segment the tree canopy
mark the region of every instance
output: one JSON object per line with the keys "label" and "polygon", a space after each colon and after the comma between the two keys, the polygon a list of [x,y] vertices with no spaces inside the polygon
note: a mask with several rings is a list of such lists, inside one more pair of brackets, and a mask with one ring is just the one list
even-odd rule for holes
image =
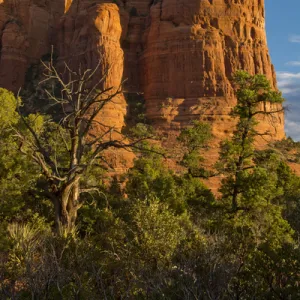
{"label": "tree canopy", "polygon": [[[182,131],[177,140],[185,151],[180,162],[180,173],[168,168],[168,149],[160,149],[155,142],[148,141],[149,127],[140,123],[132,132],[133,139],[116,140],[88,135],[94,114],[110,100],[98,97],[102,90],[89,94],[88,89],[68,91],[71,85],[55,74],[52,64],[46,66],[55,79],[61,79],[62,83],[56,86],[55,91],[65,90],[60,96],[47,89],[48,96],[64,109],[66,104],[73,106],[61,119],[41,113],[26,114],[22,109],[22,101],[5,89],[0,90],[0,299],[226,299],[299,299],[300,274],[299,216],[300,210],[300,179],[287,164],[286,154],[295,143],[289,140],[273,143],[261,150],[255,149],[254,141],[264,133],[256,131],[260,116],[273,114],[278,111],[283,100],[280,93],[272,90],[265,76],[238,72],[235,77],[237,104],[231,112],[237,124],[232,136],[221,143],[219,159],[214,170],[206,171],[202,152],[207,150],[213,137],[208,124],[197,121]],[[101,164],[102,150],[111,147],[132,147],[137,150],[134,165],[128,172],[112,180]],[[215,196],[201,180],[217,174],[223,179],[219,191]],[[90,76],[92,70],[75,75],[71,82]],[[57,230],[57,224],[62,224],[69,230]],[[77,210],[72,220],[72,208]],[[107,127],[109,133],[115,128]]]}

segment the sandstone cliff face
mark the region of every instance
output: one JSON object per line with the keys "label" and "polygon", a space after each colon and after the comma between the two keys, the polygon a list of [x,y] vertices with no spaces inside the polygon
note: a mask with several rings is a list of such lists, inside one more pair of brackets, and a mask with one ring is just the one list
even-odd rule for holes
{"label": "sandstone cliff face", "polygon": [[[103,88],[115,87],[119,87],[122,81],[124,55],[120,43],[122,32],[120,11],[117,5],[110,3],[103,3],[103,1],[93,1],[88,0],[84,1],[74,1],[68,11],[61,20],[58,31],[57,49],[59,56],[58,63],[66,62],[75,70],[80,66],[84,69],[89,68],[94,69],[100,61],[100,66],[94,79],[95,81],[105,76],[105,80],[103,83]],[[106,124],[115,126],[119,129],[123,127],[124,116],[126,112],[126,103],[122,95],[110,105],[100,117]]]}
{"label": "sandstone cliff face", "polygon": [[[188,124],[190,120],[199,117],[212,123],[214,134],[218,136],[226,135],[230,129],[231,123],[228,114],[235,103],[231,81],[233,72],[239,69],[243,69],[253,74],[258,73],[265,73],[275,88],[276,84],[274,72],[268,52],[266,40],[263,1],[257,0],[232,1],[218,0],[211,1],[205,0],[176,1],[171,0],[164,0],[151,7],[150,14],[151,21],[144,33],[144,50],[140,59],[143,77],[143,85],[149,118],[164,127],[179,128]],[[277,115],[278,129],[277,137],[283,137],[283,116]],[[261,127],[274,131],[271,126],[262,122]]]}
{"label": "sandstone cliff face", "polygon": [[[58,61],[58,65],[65,62],[75,70],[80,67],[84,69],[88,68],[93,69],[97,68],[96,76],[93,77],[92,85],[96,84],[103,77],[102,88],[107,88],[114,87],[113,92],[118,89],[123,80],[124,66],[124,53],[121,47],[121,39],[124,34],[122,24],[126,24],[128,17],[127,13],[114,3],[107,1],[73,0],[65,15],[61,18],[58,30],[56,46],[59,56]],[[97,120],[101,123],[115,128],[120,132],[124,124],[124,118],[126,114],[126,103],[124,95],[120,95],[112,102],[107,104],[103,110],[99,113]],[[123,169],[131,165],[134,155],[126,151],[109,151],[108,155],[111,164],[118,168]],[[97,135],[103,130],[103,126],[95,126],[93,134]],[[113,138],[118,138],[117,133]]]}
{"label": "sandstone cliff face", "polygon": [[[23,83],[26,70],[30,64],[40,59],[42,55],[50,52],[50,45],[54,43],[59,63],[66,61],[75,69],[79,66],[93,68],[101,59],[101,66],[98,72],[99,79],[108,71],[103,87],[119,86],[123,79],[128,79],[125,85],[126,96],[131,93],[141,93],[146,101],[147,115],[155,127],[168,137],[167,143],[172,144],[181,127],[188,126],[193,119],[199,119],[211,123],[217,142],[231,133],[234,125],[228,113],[236,102],[231,81],[234,70],[243,69],[253,74],[264,73],[276,88],[275,74],[269,56],[266,39],[263,0],[89,0],[4,0],[0,7],[0,33],[1,45],[0,68],[0,85],[16,91]],[[122,94],[113,105],[109,106],[98,118],[120,129],[124,124],[124,116],[126,112],[126,102]],[[260,131],[271,130],[274,139],[281,139],[284,135],[283,114],[278,114],[271,120],[261,120]],[[210,152],[217,154],[217,147]]]}
{"label": "sandstone cliff face", "polygon": [[48,54],[52,41],[56,24],[63,14],[65,9],[65,1],[59,0],[2,0],[0,4],[0,85],[14,91],[18,90],[24,83],[24,79],[26,71],[31,64],[39,61],[43,55]]}

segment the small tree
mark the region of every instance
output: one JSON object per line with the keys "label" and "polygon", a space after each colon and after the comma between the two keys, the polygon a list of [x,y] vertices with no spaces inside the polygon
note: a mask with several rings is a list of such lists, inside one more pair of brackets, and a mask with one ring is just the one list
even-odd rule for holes
{"label": "small tree", "polygon": [[55,222],[59,231],[62,227],[70,231],[74,227],[78,211],[84,203],[83,193],[98,192],[97,187],[89,184],[87,179],[90,172],[95,166],[100,166],[100,162],[106,162],[104,151],[110,148],[121,148],[126,149],[135,147],[144,137],[130,144],[115,127],[104,124],[99,118],[99,113],[109,104],[115,104],[122,91],[121,86],[115,87],[103,88],[106,77],[106,74],[94,83],[101,63],[94,69],[73,71],[65,63],[65,71],[62,75],[55,66],[52,57],[48,63],[43,63],[45,70],[43,83],[47,82],[48,88],[44,90],[51,104],[59,106],[61,117],[55,116],[56,123],[50,117],[38,115],[31,115],[26,118],[21,115],[23,123],[28,134],[16,128],[17,134],[20,140],[20,150],[26,154],[30,153],[33,160],[42,170],[42,176],[45,180],[44,191],[47,197],[52,200],[55,210]]}
{"label": "small tree", "polygon": [[33,164],[33,163],[24,156],[19,153],[19,145],[14,136],[14,132],[13,128],[18,125],[20,119],[16,109],[18,105],[18,101],[12,93],[0,87],[0,252],[8,246],[7,241],[7,224],[13,220],[23,220],[29,217],[33,214],[32,209],[29,213],[30,201],[28,195],[34,187],[38,176],[37,168]]}
{"label": "small tree", "polygon": [[[238,119],[236,129],[233,134],[233,139],[224,141],[221,146],[220,160],[218,164],[219,170],[226,176],[223,182],[221,190],[223,197],[231,199],[232,212],[241,209],[239,202],[239,196],[245,189],[245,179],[249,177],[247,172],[254,168],[253,159],[255,151],[254,142],[259,136],[268,135],[268,132],[260,133],[256,130],[257,120],[257,116],[272,117],[276,113],[283,112],[283,108],[276,109],[276,104],[282,104],[284,100],[280,92],[272,90],[269,82],[264,75],[256,75],[252,76],[244,71],[238,71],[235,75],[234,81],[237,86],[236,97],[237,95],[237,104],[232,111],[232,116]],[[270,103],[271,109],[269,110],[265,107]]]}
{"label": "small tree", "polygon": [[[231,140],[224,141],[221,145],[220,159],[217,166],[219,170],[224,176],[221,187],[221,206],[220,223],[226,236],[226,242],[223,248],[227,256],[231,256],[236,265],[236,272],[229,285],[228,292],[232,298],[240,299],[256,290],[257,286],[257,278],[261,278],[262,290],[266,290],[264,278],[270,276],[274,269],[267,270],[259,269],[258,262],[268,257],[271,261],[286,244],[289,248],[293,243],[293,231],[290,225],[283,217],[283,208],[276,199],[282,195],[283,191],[278,178],[278,166],[280,161],[274,152],[255,150],[254,143],[258,138],[269,133],[261,133],[256,130],[258,116],[265,117],[271,117],[284,110],[281,106],[283,99],[280,92],[272,91],[268,80],[262,75],[256,75],[252,76],[245,72],[238,72],[235,76],[237,103],[232,112],[233,117],[237,117],[237,126]],[[267,109],[268,103],[272,104]],[[256,277],[254,281],[253,273]]]}
{"label": "small tree", "polygon": [[181,164],[188,170],[188,174],[194,177],[200,177],[205,178],[211,175],[209,171],[205,169],[203,165],[204,159],[201,154],[200,151],[208,147],[208,142],[212,137],[211,128],[209,124],[200,122],[195,120],[192,127],[184,129],[179,136],[178,139],[186,149],[186,152],[183,157]]}

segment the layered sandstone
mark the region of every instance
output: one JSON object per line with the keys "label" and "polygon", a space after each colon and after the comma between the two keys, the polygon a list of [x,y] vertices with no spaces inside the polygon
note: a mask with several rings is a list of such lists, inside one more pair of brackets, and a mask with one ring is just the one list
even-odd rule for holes
{"label": "layered sandstone", "polygon": [[[61,18],[58,30],[56,45],[56,50],[59,55],[58,60],[58,67],[65,62],[74,70],[80,69],[96,69],[96,72],[92,79],[91,87],[101,81],[99,88],[106,89],[113,87],[110,93],[114,93],[119,88],[123,81],[124,65],[124,52],[121,46],[121,40],[124,33],[122,25],[128,23],[128,14],[120,7],[115,4],[108,1],[73,0],[66,14]],[[94,127],[92,134],[96,135],[108,130],[102,124],[116,129],[119,133],[124,125],[124,118],[126,114],[126,102],[123,94],[120,94],[107,104],[99,114],[96,119],[99,125]],[[116,168],[123,169],[131,165],[134,155],[128,151],[114,150],[110,150],[108,155],[110,163]],[[115,132],[113,138],[123,138]],[[103,138],[112,138],[110,136]]]}
{"label": "layered sandstone", "polygon": [[65,10],[65,2],[61,0],[3,0],[0,4],[0,45],[1,49],[0,56],[0,85],[16,92],[24,83],[25,74],[30,65],[39,61],[43,55],[47,54],[53,41],[54,30],[58,22]]}
{"label": "layered sandstone", "polygon": [[[231,81],[233,73],[240,68],[252,74],[262,73],[267,75],[273,86],[276,86],[274,70],[270,60],[266,39],[263,1],[257,0],[234,1],[216,0],[212,1],[204,0],[164,0],[151,7],[150,16],[151,21],[144,32],[143,52],[139,58],[143,76],[143,89],[147,105],[148,116],[155,123],[167,128],[178,128],[188,125],[192,119],[198,118],[210,122],[213,126],[213,131],[216,136],[224,137],[231,129],[232,124],[229,116],[229,112],[236,102]],[[283,115],[277,115],[277,133],[267,120],[261,122],[261,130],[271,130],[277,138],[283,138]]]}
{"label": "layered sandstone", "polygon": [[[122,82],[124,54],[120,44],[122,32],[120,12],[118,6],[112,3],[103,3],[103,1],[93,1],[88,0],[84,1],[73,1],[71,6],[68,11],[61,20],[58,31],[58,37],[56,51],[59,53],[58,64],[65,62],[75,70],[80,67],[83,69],[97,69],[96,77],[94,75],[92,84],[95,84],[99,79],[104,78],[101,88],[105,89],[111,87],[118,88]],[[108,105],[103,114],[99,118],[108,125],[115,126],[119,129],[123,127],[124,116],[126,112],[126,102],[122,95],[112,103]]]}
{"label": "layered sandstone", "polygon": [[[228,113],[236,102],[232,85],[232,74],[239,69],[243,69],[253,74],[262,73],[266,75],[276,89],[276,80],[265,37],[264,0],[105,0],[6,0],[0,6],[1,57],[0,62],[0,85],[15,90],[21,86],[28,66],[38,60],[45,54],[50,52],[51,44],[55,44],[55,51],[58,56],[58,65],[67,62],[73,68],[93,68],[101,61],[97,75],[99,79],[106,75],[102,87],[119,86],[125,78],[125,92],[99,116],[99,120],[120,130],[124,124],[124,116],[126,112],[126,97],[131,94],[142,95],[146,103],[146,114],[154,126],[167,137],[168,145],[175,144],[175,138],[181,128],[191,124],[191,120],[198,119],[209,122],[212,126],[216,140],[215,145],[231,133],[235,125]],[[271,131],[275,140],[284,137],[283,115],[278,113],[272,120],[260,120],[260,132]],[[217,146],[210,153],[215,157],[217,153]]]}

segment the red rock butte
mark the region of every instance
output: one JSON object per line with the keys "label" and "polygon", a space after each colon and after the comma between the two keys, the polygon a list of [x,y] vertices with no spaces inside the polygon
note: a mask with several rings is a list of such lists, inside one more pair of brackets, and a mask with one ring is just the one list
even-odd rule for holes
{"label": "red rock butte", "polygon": [[[146,115],[153,125],[167,136],[170,144],[181,128],[188,126],[196,119],[209,122],[212,126],[213,132],[218,140],[228,136],[234,127],[234,123],[228,114],[236,102],[232,85],[232,75],[236,70],[243,69],[252,74],[265,74],[276,89],[275,73],[270,58],[266,40],[264,0],[116,0],[112,1],[92,0],[0,0],[0,46],[0,85],[15,91],[24,84],[25,74],[30,65],[39,61],[43,55],[49,53],[53,44],[58,55],[58,61],[66,61],[75,67],[79,63],[87,67],[94,67],[101,58],[102,64],[100,72],[109,69],[105,86],[118,86],[126,77],[125,97],[120,96],[116,104],[110,107],[100,116],[109,124],[121,128],[124,124],[124,116],[126,112],[126,96],[138,93],[143,96],[146,104]],[[271,119],[262,119],[259,126],[261,131],[271,131],[273,140],[284,138],[284,113],[279,113]]]}

